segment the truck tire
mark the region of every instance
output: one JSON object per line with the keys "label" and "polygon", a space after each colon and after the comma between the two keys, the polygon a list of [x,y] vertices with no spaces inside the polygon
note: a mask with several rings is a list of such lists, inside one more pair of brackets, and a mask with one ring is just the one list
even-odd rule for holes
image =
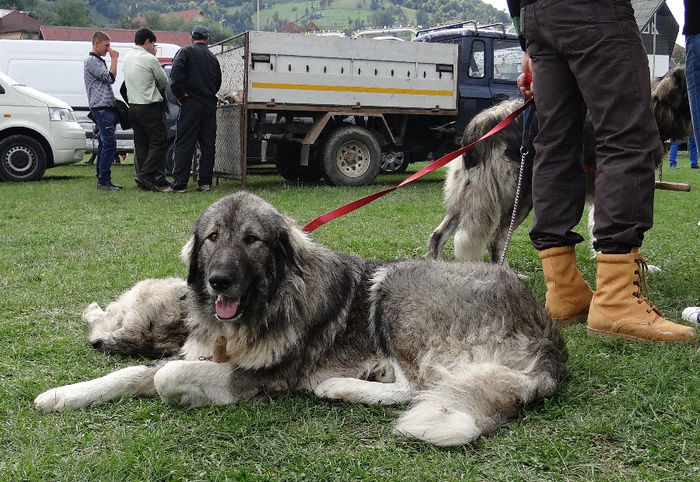
{"label": "truck tire", "polygon": [[313,181],[318,181],[323,176],[317,160],[316,149],[312,148],[309,158],[309,166],[299,166],[301,154],[301,144],[297,142],[291,142],[287,141],[277,143],[275,157],[275,164],[278,171],[283,178],[288,180]]}
{"label": "truck tire", "polygon": [[0,141],[0,178],[9,182],[26,182],[39,180],[43,175],[47,167],[47,160],[45,150],[38,141],[26,135],[16,134],[18,135],[12,135]]}
{"label": "truck tire", "polygon": [[394,151],[382,153],[381,173],[386,174],[397,174],[405,172],[410,162],[410,158],[408,154],[400,151]]}
{"label": "truck tire", "polygon": [[381,150],[378,142],[369,130],[356,126],[345,126],[339,128],[330,134],[323,149],[322,157],[324,177],[331,185],[340,186],[362,186],[371,183],[379,173],[381,165]]}

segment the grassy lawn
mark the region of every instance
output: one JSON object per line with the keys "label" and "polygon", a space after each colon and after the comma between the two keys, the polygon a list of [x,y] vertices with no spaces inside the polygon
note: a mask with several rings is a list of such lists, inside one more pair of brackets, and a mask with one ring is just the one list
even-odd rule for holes
{"label": "grassy lawn", "polygon": [[[667,346],[588,338],[582,324],[563,329],[570,353],[567,375],[556,397],[526,409],[515,422],[467,447],[442,449],[391,435],[391,424],[403,407],[370,407],[322,401],[305,394],[222,407],[187,410],[162,405],[158,399],[126,399],[89,410],[46,415],[33,410],[32,401],[38,393],[58,385],[85,380],[143,361],[100,354],[86,345],[87,329],[80,320],[83,309],[94,300],[103,306],[139,280],[147,277],[186,276],[177,256],[195,218],[215,199],[239,188],[239,181],[223,180],[212,192],[169,195],[136,191],[131,165],[113,167],[113,180],[126,186],[122,192],[96,191],[93,166],[78,165],[49,170],[43,182],[0,186],[0,480],[395,480],[659,480],[700,480],[700,350],[699,346]],[[442,169],[312,233],[313,238],[343,252],[379,259],[419,258],[424,252],[427,238],[442,218]],[[647,233],[643,252],[649,262],[664,270],[649,276],[650,297],[668,317],[679,321],[682,308],[700,303],[700,170],[689,170],[687,156],[679,159],[680,170],[664,170],[664,180],[693,183],[691,193],[657,191],[655,227]],[[344,203],[398,182],[404,176],[384,176],[366,188],[332,188],[322,184],[290,185],[268,170],[256,170],[248,176],[248,188],[303,223]],[[542,301],[545,289],[539,261],[527,238],[529,220],[514,235],[508,259],[512,267],[528,276],[528,284]],[[593,284],[596,270],[586,245],[577,247],[583,275]]]}

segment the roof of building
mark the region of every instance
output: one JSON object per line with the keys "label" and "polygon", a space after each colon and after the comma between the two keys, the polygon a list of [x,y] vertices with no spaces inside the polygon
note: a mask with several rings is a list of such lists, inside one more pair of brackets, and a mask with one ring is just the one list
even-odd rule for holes
{"label": "roof of building", "polygon": [[[41,27],[41,38],[48,40],[63,40],[90,41],[94,32],[100,30],[108,34],[113,42],[134,42],[134,35],[137,29],[109,29],[74,27],[65,27],[47,26],[45,25]],[[181,46],[186,46],[191,44],[190,32],[182,32],[154,31],[158,42],[175,44]]]}
{"label": "roof of building", "polygon": [[0,9],[0,33],[21,32],[38,32],[42,24],[40,21],[26,13],[15,10],[8,10]]}
{"label": "roof of building", "polygon": [[318,26],[311,21],[310,20],[304,28],[304,31],[307,32],[316,32],[320,30]]}
{"label": "roof of building", "polygon": [[679,25],[666,3],[666,0],[631,0],[635,15],[635,19],[642,35],[645,47],[648,53],[671,55],[679,32]]}
{"label": "roof of building", "polygon": [[295,23],[290,21],[281,27],[278,31],[278,32],[285,33],[303,33],[304,29]]}

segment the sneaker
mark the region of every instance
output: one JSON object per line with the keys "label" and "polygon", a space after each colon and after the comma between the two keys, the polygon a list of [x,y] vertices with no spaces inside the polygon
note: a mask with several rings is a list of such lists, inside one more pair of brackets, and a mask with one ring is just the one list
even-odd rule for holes
{"label": "sneaker", "polygon": [[166,179],[164,178],[158,178],[160,179],[156,179],[154,183],[156,187],[160,188],[164,188],[170,186],[171,183]]}
{"label": "sneaker", "polygon": [[670,169],[679,169],[679,167],[675,164],[671,165],[670,164]]}
{"label": "sneaker", "polygon": [[211,186],[209,185],[201,185],[196,188],[197,191],[202,192],[207,192],[211,191]]}
{"label": "sneaker", "polygon": [[696,169],[700,168],[700,166],[698,165],[691,165],[691,167],[690,165],[691,169]]}
{"label": "sneaker", "polygon": [[187,188],[181,189],[176,189],[171,186],[169,186],[162,190],[163,193],[179,193],[177,194],[187,193]]}
{"label": "sneaker", "polygon": [[97,189],[104,190],[118,190],[122,189],[122,186],[110,183],[108,184],[99,184],[97,185]]}

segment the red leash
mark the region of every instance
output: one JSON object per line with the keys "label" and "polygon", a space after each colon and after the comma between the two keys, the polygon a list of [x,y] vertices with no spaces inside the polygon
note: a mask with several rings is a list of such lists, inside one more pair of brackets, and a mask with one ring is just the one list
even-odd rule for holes
{"label": "red leash", "polygon": [[495,134],[506,127],[532,103],[532,98],[530,98],[518,109],[509,115],[485,134],[475,141],[470,144],[448,154],[433,162],[417,172],[413,174],[397,185],[366,196],[339,207],[316,218],[304,225],[302,229],[308,233],[328,222],[351,212],[419,178],[447,164],[452,160],[466,152],[479,142]]}

